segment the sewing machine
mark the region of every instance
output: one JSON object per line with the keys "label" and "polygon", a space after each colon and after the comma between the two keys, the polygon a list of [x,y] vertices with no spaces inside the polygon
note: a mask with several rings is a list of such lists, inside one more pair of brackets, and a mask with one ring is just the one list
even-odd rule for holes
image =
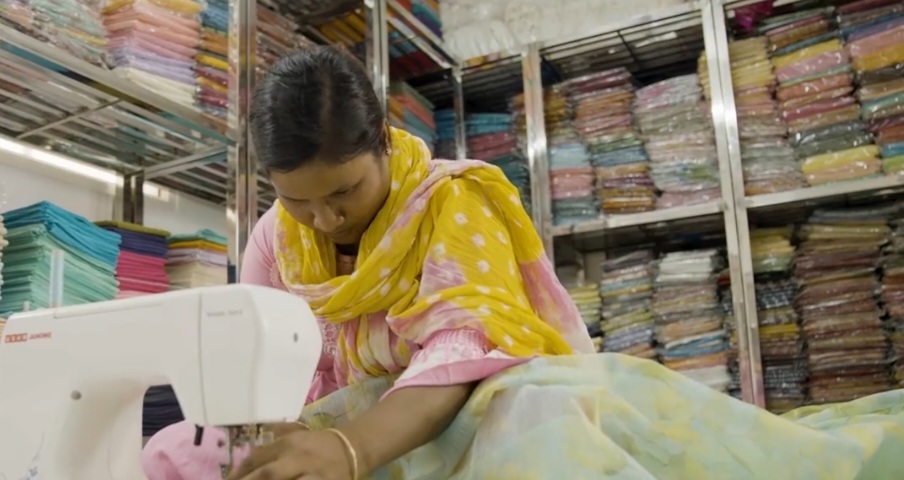
{"label": "sewing machine", "polygon": [[232,436],[261,431],[247,426],[296,420],[306,400],[321,353],[321,332],[308,304],[296,296],[268,288],[240,285],[229,285],[19,314],[9,318],[0,343],[0,480],[145,480],[140,463],[143,394],[151,386],[171,383],[186,419],[202,427],[229,427]]}

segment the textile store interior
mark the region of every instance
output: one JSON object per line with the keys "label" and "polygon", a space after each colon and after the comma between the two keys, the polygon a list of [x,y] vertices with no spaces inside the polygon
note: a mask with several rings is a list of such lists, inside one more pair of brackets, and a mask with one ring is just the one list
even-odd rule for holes
{"label": "textile store interior", "polygon": [[[257,173],[247,134],[239,126],[251,84],[279,57],[314,44],[335,44],[359,57],[368,67],[392,125],[422,138],[437,159],[479,159],[499,166],[517,188],[563,284],[568,288],[600,352],[616,352],[657,361],[714,389],[780,414],[801,406],[843,402],[904,385],[904,263],[904,3],[884,0],[660,1],[642,13],[627,2],[610,2],[607,16],[585,27],[517,24],[496,11],[475,12],[462,0],[299,1],[144,0],[39,2],[32,0],[0,0],[0,160],[110,178],[118,191],[107,212],[77,211],[66,201],[4,179],[5,162],[0,167],[0,335],[6,318],[23,311],[98,302],[229,283],[252,225],[277,199],[265,176]],[[180,221],[180,231],[149,222],[147,207],[164,195],[184,196],[226,213],[219,229]],[[144,437],[184,418],[171,388],[161,385],[146,393],[143,415]],[[484,26],[532,31],[531,41]],[[235,31],[255,33],[253,44],[236,39]],[[59,16],[47,9],[63,5],[72,15]]]}

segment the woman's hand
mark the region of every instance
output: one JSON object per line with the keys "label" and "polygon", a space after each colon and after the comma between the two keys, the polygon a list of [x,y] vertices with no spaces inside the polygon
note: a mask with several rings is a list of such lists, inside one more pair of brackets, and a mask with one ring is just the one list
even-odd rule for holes
{"label": "woman's hand", "polygon": [[327,432],[310,431],[297,424],[288,424],[268,428],[275,435],[275,440],[270,444],[254,448],[238,469],[229,476],[229,480],[351,480],[352,472],[351,460],[341,439],[335,433]]}

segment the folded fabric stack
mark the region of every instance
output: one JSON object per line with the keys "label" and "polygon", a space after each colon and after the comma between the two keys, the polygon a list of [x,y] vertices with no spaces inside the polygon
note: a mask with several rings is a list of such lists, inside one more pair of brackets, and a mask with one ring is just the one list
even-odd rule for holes
{"label": "folded fabric stack", "polygon": [[[397,29],[391,29],[389,33],[391,69],[395,71],[404,72],[405,76],[409,77],[428,72],[434,68],[435,63],[419,48],[411,42],[410,37]],[[439,5],[437,0],[403,0],[398,3],[403,9],[409,12],[415,17],[429,30],[442,39],[442,25],[439,12]],[[390,16],[397,16],[396,12],[391,9]]]}
{"label": "folded fabric stack", "polygon": [[64,254],[62,305],[74,305],[115,299],[119,284],[115,278],[115,270],[120,252],[121,238],[119,234],[102,229],[85,219],[48,202],[41,203],[4,213],[4,223],[8,231],[5,237],[9,244],[3,251],[3,275],[2,298],[0,302],[0,312],[19,312],[27,303],[32,309],[51,307],[51,270],[53,251],[58,250]]}
{"label": "folded fabric stack", "polygon": [[583,221],[598,218],[598,201],[594,192],[595,176],[586,147],[577,132],[572,121],[573,112],[561,84],[549,89],[545,93],[544,111],[548,144],[548,157],[550,172],[550,188],[554,224],[559,225],[573,224]]}
{"label": "folded fabric stack", "polygon": [[569,295],[575,303],[592,338],[602,337],[602,331],[600,327],[600,316],[602,305],[602,301],[596,285],[588,285],[586,286],[576,286],[568,288]]}
{"label": "folded fabric stack", "polygon": [[410,2],[403,0],[401,4],[410,3],[410,10],[417,19],[429,30],[439,38],[442,38],[442,25],[440,13],[440,6],[438,0],[410,0]]}
{"label": "folded fabric stack", "polygon": [[34,37],[39,38],[46,37],[36,30],[37,26],[34,21],[34,13],[28,4],[28,0],[0,0],[0,24],[6,25],[21,31],[25,32]]}
{"label": "folded fabric stack", "polygon": [[256,75],[260,77],[278,60],[294,51],[316,45],[311,40],[298,32],[299,26],[291,18],[304,18],[281,11],[279,2],[268,0],[257,1],[257,22],[258,26]]}
{"label": "folded fabric stack", "polygon": [[758,315],[760,344],[767,408],[776,413],[784,412],[803,405],[806,399],[806,386],[807,374],[806,359],[798,314],[793,307],[798,288],[790,271],[796,250],[791,243],[793,228],[762,229],[752,232],[751,237],[753,263],[756,285],[756,302]]}
{"label": "folded fabric stack", "polygon": [[455,136],[456,123],[454,111],[450,109],[436,110],[434,116],[434,122],[436,126],[436,135],[437,139],[436,143],[434,157],[441,159],[457,159]]}
{"label": "folded fabric stack", "polygon": [[203,8],[202,4],[193,0],[171,0],[164,3],[153,2],[149,0],[115,0],[104,7],[104,21],[109,37],[109,48],[113,69],[123,77],[178,103],[189,106],[195,106],[195,92],[198,85],[195,75],[197,48],[201,41],[201,24],[199,16]]}
{"label": "folded fabric stack", "polygon": [[[391,83],[390,92],[390,124],[406,131],[424,140],[429,147],[433,150],[436,140],[437,133],[434,117],[434,105],[409,85],[399,80]],[[392,118],[400,112],[400,116]]]}
{"label": "folded fabric stack", "polygon": [[796,300],[807,345],[809,378],[808,385],[811,401],[818,404],[842,402],[889,389],[887,334],[884,329],[875,295],[881,288],[875,270],[879,266],[881,247],[889,240],[890,230],[887,221],[890,215],[900,215],[900,208],[874,208],[870,209],[817,210],[800,230],[799,236],[802,240],[795,263],[795,274],[800,290]]}
{"label": "folded fabric stack", "polygon": [[602,331],[600,327],[600,315],[602,302],[597,287],[592,284],[588,285],[585,279],[584,270],[577,264],[568,263],[556,267],[556,275],[569,294],[580,312],[583,321],[599,352],[602,346]]}
{"label": "folded fabric stack", "polygon": [[23,1],[0,2],[1,6],[6,3],[7,7],[0,6],[0,15],[6,16],[15,24],[26,26],[29,33],[38,38],[47,40],[52,44],[78,58],[98,66],[104,66],[109,60],[107,53],[107,35],[100,12],[105,3],[97,0],[21,0]]}
{"label": "folded fabric stack", "polygon": [[697,74],[676,77],[637,90],[634,115],[644,137],[646,150],[651,162],[651,176],[655,185],[662,193],[657,202],[658,209],[703,203],[720,198],[719,169],[710,112],[703,98],[703,92]]}
{"label": "folded fabric stack", "polygon": [[506,113],[475,113],[468,116],[466,122],[467,148],[469,158],[488,161],[511,154],[517,147],[517,139],[513,131],[512,116]]}
{"label": "folded fabric stack", "polygon": [[[0,213],[0,300],[2,300],[3,274],[3,249],[8,245],[8,241],[6,239],[7,233],[4,223],[4,216]],[[4,312],[0,311],[0,315]]]}
{"label": "folded fabric stack", "polygon": [[523,206],[529,212],[531,207],[530,192],[530,173],[527,161],[521,153],[518,137],[514,130],[514,121],[512,115],[505,113],[477,113],[469,115],[466,124],[468,158],[482,160],[500,167],[508,179],[518,188]]}
{"label": "folded fabric stack", "polygon": [[882,304],[887,314],[887,329],[890,333],[892,342],[892,358],[896,359],[894,374],[894,380],[900,386],[904,386],[904,220],[898,219],[892,222],[893,228],[890,241],[885,251],[882,261],[882,271],[883,277],[881,297]]}
{"label": "folded fabric stack", "polygon": [[122,239],[120,256],[116,268],[116,277],[119,283],[119,291],[116,298],[125,298],[142,295],[167,292],[170,288],[169,279],[166,273],[167,239],[171,233],[125,222],[104,221],[96,224],[101,227],[120,235]]}
{"label": "folded fabric stack", "polygon": [[904,3],[892,0],[872,0],[856,2],[839,8],[839,25],[846,42],[845,49],[858,76],[857,96],[861,104],[861,118],[867,122],[881,150],[883,171],[888,174],[899,174],[904,172]]}
{"label": "folded fabric stack", "polygon": [[860,109],[853,95],[853,85],[849,59],[831,19],[832,9],[819,8],[768,19],[762,30],[769,39],[769,47],[773,54],[772,61],[779,86],[776,92],[781,114],[788,126],[790,135],[806,181],[810,186],[865,177],[878,173],[881,168],[878,148],[871,144],[871,139],[860,120]]}
{"label": "folded fabric stack", "polygon": [[655,257],[650,250],[641,250],[601,262],[602,278],[599,287],[599,295],[602,299],[602,329],[605,335],[604,342],[604,351],[621,353],[654,360],[657,354],[654,347],[652,303],[653,293],[653,273]]}
{"label": "folded fabric stack", "polygon": [[718,295],[717,273],[721,271],[724,263],[716,249],[668,253],[659,263],[655,278],[652,304],[655,326],[655,336],[663,364],[719,391],[727,391],[731,381],[728,370],[728,347],[723,326],[723,318]]}
{"label": "folded fabric stack", "polygon": [[728,365],[728,372],[730,380],[726,393],[735,398],[742,399],[741,382],[741,373],[742,369],[739,354],[739,345],[736,321],[734,316],[733,295],[731,289],[730,271],[726,268],[720,274],[717,282],[719,287],[720,309],[723,316],[723,330],[728,343],[726,354]]}
{"label": "folded fabric stack", "polygon": [[201,39],[195,58],[197,62],[195,73],[198,87],[195,97],[197,107],[203,112],[216,118],[226,120],[228,113],[228,48],[229,4],[228,0],[206,0],[206,7],[200,15],[201,25]]}
{"label": "folded fabric stack", "polygon": [[166,269],[173,290],[220,285],[225,285],[228,281],[227,239],[223,236],[209,230],[205,229],[193,234],[174,235],[168,239],[168,247]]}
{"label": "folded fabric stack", "polygon": [[[739,134],[746,195],[755,195],[797,189],[805,186],[796,158],[787,138],[787,129],[778,110],[778,106],[774,97],[775,77],[768,51],[768,38],[763,36],[731,42],[729,46],[732,74],[732,81],[737,113]],[[701,55],[700,68],[701,80],[708,72],[705,55]],[[708,86],[704,91],[710,95]]]}
{"label": "folded fabric stack", "polygon": [[649,174],[649,162],[639,133],[635,128],[631,109],[634,99],[635,89],[633,76],[624,67],[571,79],[561,85],[573,109],[574,125],[591,155],[591,162],[595,169],[597,193],[603,213],[633,213],[655,209],[656,191]]}

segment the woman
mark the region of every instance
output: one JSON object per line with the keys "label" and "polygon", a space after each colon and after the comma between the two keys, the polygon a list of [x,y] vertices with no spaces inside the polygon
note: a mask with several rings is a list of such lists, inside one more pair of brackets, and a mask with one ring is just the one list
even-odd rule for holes
{"label": "woman", "polygon": [[[260,83],[253,102],[251,124],[259,161],[268,173],[280,201],[259,221],[244,258],[241,281],[283,288],[306,298],[321,321],[325,347],[313,388],[298,425],[275,426],[276,441],[255,449],[235,467],[230,480],[380,479],[715,478],[815,479],[904,478],[904,462],[894,450],[904,448],[904,396],[896,391],[827,410],[802,411],[793,423],[724,396],[651,362],[617,355],[585,355],[594,351],[577,309],[557,280],[516,191],[497,168],[474,161],[434,162],[422,141],[389,126],[361,65],[340,52],[326,47],[307,50],[278,62]],[[219,465],[227,462],[223,438],[208,435],[202,447],[192,447],[193,426],[179,423],[158,433],[145,448],[145,468],[151,480],[190,480],[219,478]]]}

